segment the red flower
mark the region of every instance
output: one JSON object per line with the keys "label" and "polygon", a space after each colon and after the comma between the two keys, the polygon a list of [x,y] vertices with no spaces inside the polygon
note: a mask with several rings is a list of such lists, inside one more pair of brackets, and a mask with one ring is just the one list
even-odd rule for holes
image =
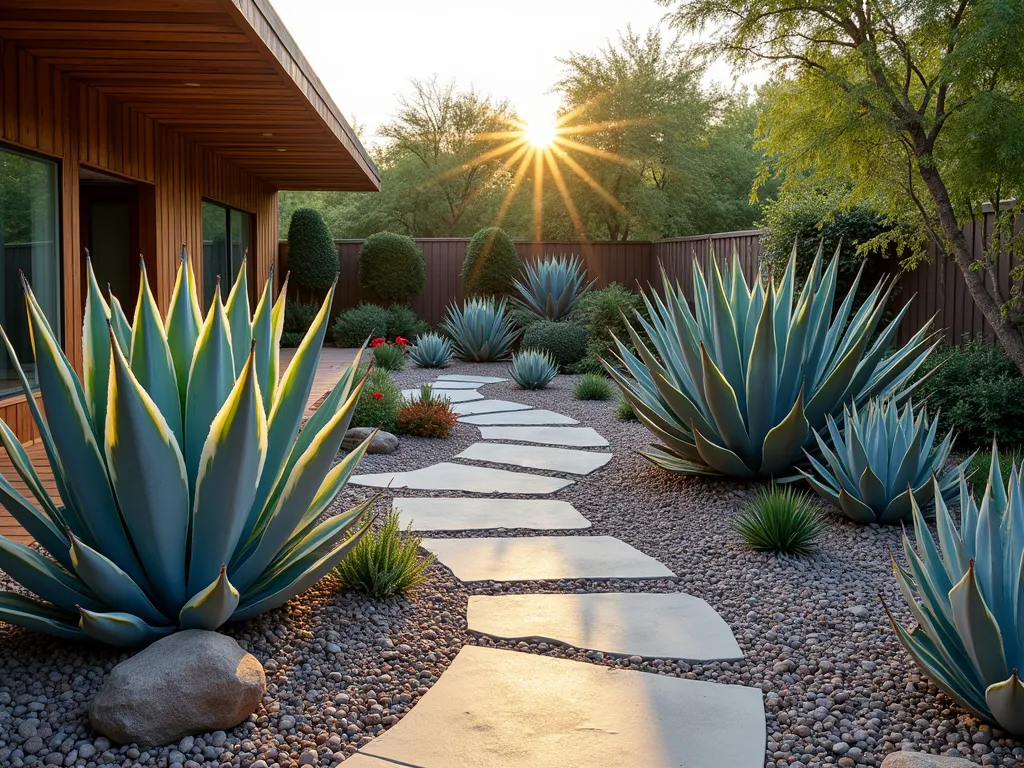
{"label": "red flower", "polygon": [[373,392],[372,391],[371,397],[376,400],[382,400],[384,396],[381,392],[377,391]]}
{"label": "red flower", "polygon": [[395,343],[404,349],[408,343],[408,339],[403,337],[399,336],[395,338]]}
{"label": "red flower", "polygon": [[371,347],[375,349],[382,346],[386,345],[387,343],[386,339],[382,337],[376,337],[371,342]]}

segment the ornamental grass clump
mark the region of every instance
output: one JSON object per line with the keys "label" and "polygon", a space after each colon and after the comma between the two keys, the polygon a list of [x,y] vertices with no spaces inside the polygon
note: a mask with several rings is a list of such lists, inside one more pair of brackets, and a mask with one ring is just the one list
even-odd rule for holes
{"label": "ornamental grass clump", "polygon": [[536,350],[521,350],[513,355],[512,361],[508,371],[513,380],[523,389],[534,390],[545,388],[557,375],[557,368],[549,353]]}
{"label": "ornamental grass clump", "polygon": [[587,292],[596,280],[585,283],[586,271],[578,256],[562,256],[542,258],[535,263],[526,262],[523,267],[523,280],[513,280],[514,285],[519,294],[516,300],[518,306],[540,318],[557,321],[568,316],[577,300]]}
{"label": "ornamental grass clump", "polygon": [[408,345],[408,340],[400,336],[395,338],[393,343],[382,337],[378,337],[372,340],[371,345],[373,352],[374,363],[377,368],[389,371],[399,371],[404,369],[406,349]]}
{"label": "ornamental grass clump", "polygon": [[426,578],[426,571],[435,559],[433,553],[421,558],[418,551],[423,539],[411,533],[411,522],[403,538],[399,525],[399,515],[395,510],[388,514],[380,531],[365,536],[335,570],[335,574],[344,585],[379,599],[387,598],[407,591],[421,584]]}
{"label": "ornamental grass clump", "polygon": [[277,346],[282,332],[286,290],[272,302],[272,276],[251,316],[244,263],[225,303],[217,285],[208,315],[201,316],[192,268],[183,252],[166,319],[161,316],[143,265],[134,320],[129,323],[114,296],[107,303],[88,264],[81,379],[72,367],[26,281],[24,288],[41,409],[7,334],[0,329],[7,351],[21,381],[61,502],[50,496],[13,431],[0,420],[0,437],[20,480],[32,491],[35,502],[17,491],[10,478],[0,479],[0,502],[48,554],[0,536],[0,568],[32,594],[0,592],[0,620],[67,638],[96,640],[118,646],[141,646],[183,628],[216,629],[229,620],[243,620],[283,604],[322,578],[344,558],[368,527],[368,501],[320,521],[365,453],[369,440],[334,464],[362,386],[354,362],[300,430],[327,326],[332,287],[282,377]]}
{"label": "ornamental grass clump", "polygon": [[443,368],[447,366],[454,354],[454,349],[450,340],[436,333],[431,332],[420,336],[408,352],[410,360],[419,367],[428,368]]}
{"label": "ornamental grass clump", "polygon": [[636,421],[637,417],[632,407],[627,399],[621,395],[615,410],[615,416],[617,420],[625,422],[626,421]]}
{"label": "ornamental grass clump", "polygon": [[908,400],[901,413],[893,398],[871,399],[865,408],[845,407],[841,430],[831,415],[827,416],[828,440],[814,433],[824,464],[808,453],[812,471],[798,470],[816,492],[856,522],[890,524],[911,520],[912,499],[923,507],[930,507],[933,477],[937,482],[939,491],[947,502],[957,493],[959,474],[970,465],[973,455],[957,466],[944,470],[953,445],[953,432],[948,433],[940,444],[936,444],[938,418],[929,421],[925,407],[916,411]]}
{"label": "ornamental grass clump", "polygon": [[602,401],[610,399],[613,396],[614,388],[609,379],[605,376],[598,374],[588,373],[581,376],[574,389],[574,398],[581,400],[597,400]]}
{"label": "ornamental grass clump", "polygon": [[453,303],[448,309],[447,314],[441,325],[442,330],[451,338],[457,355],[464,360],[475,362],[491,362],[506,359],[518,333],[508,313],[506,300],[497,301],[492,297],[466,298],[461,307]]}
{"label": "ornamental grass clump", "polygon": [[604,359],[605,367],[643,422],[661,443],[642,454],[662,468],[683,474],[724,475],[742,478],[777,475],[790,469],[813,439],[813,431],[825,428],[827,415],[839,416],[845,404],[863,405],[869,398],[909,393],[908,383],[938,342],[929,322],[903,346],[891,348],[907,304],[884,327],[882,321],[893,282],[880,281],[857,310],[853,309],[857,283],[835,309],[837,256],[822,270],[821,251],[798,292],[794,257],[777,281],[760,279],[749,285],[737,256],[723,271],[713,259],[709,279],[694,265],[692,310],[681,286],[664,276],[665,297],[655,292],[645,298],[649,319],[639,312],[627,326],[636,354],[624,340],[616,339],[617,364]]}
{"label": "ornamental grass clump", "polygon": [[755,551],[779,555],[802,556],[812,554],[817,548],[816,541],[824,527],[824,523],[810,496],[789,486],[772,486],[761,490],[742,509],[734,524],[735,529],[746,546]]}
{"label": "ornamental grass clump", "polygon": [[927,675],[949,697],[976,716],[1018,736],[1024,735],[1024,685],[1018,673],[1024,669],[1024,502],[1019,471],[1013,466],[1007,483],[1002,481],[997,450],[994,445],[988,481],[980,506],[968,489],[965,475],[960,476],[960,528],[956,526],[940,489],[935,488],[937,546],[917,502],[911,499],[915,543],[904,533],[903,546],[907,569],[891,558],[896,579],[916,624],[908,631],[886,610],[902,645]]}

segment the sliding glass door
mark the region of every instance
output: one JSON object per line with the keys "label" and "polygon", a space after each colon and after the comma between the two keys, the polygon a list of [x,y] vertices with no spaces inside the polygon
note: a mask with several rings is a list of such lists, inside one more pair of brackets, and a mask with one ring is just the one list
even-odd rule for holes
{"label": "sliding glass door", "polygon": [[214,294],[217,278],[222,281],[222,299],[226,299],[246,253],[252,249],[253,218],[252,214],[209,201],[202,202],[203,238],[203,285],[205,307],[209,306]]}

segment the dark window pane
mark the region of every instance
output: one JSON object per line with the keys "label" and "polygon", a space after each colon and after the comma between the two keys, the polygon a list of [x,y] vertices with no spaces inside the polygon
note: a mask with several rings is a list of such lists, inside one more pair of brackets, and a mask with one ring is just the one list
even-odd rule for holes
{"label": "dark window pane", "polygon": [[[45,314],[58,338],[61,334],[60,309],[60,259],[58,213],[57,165],[53,162],[13,152],[0,147],[0,292],[0,323],[11,340],[18,357],[30,380],[34,383],[35,373],[19,271],[28,279]],[[0,395],[21,389],[15,369],[4,347],[0,344]]]}
{"label": "dark window pane", "polygon": [[246,253],[251,252],[252,242],[252,214],[233,209],[230,212],[231,246],[231,283],[232,285]]}
{"label": "dark window pane", "polygon": [[203,200],[202,207],[203,269],[203,283],[205,306],[209,307],[213,297],[218,276],[229,282],[231,273],[228,258],[228,208]]}

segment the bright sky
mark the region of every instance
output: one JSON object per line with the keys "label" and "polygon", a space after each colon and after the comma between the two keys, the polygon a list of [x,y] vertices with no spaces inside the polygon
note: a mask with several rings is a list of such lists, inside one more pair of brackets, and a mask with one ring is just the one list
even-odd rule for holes
{"label": "bright sky", "polygon": [[[630,23],[638,33],[660,24],[667,10],[652,0],[514,0],[500,3],[493,0],[348,0],[272,0],[273,5],[347,119],[366,126],[367,144],[373,144],[376,128],[394,114],[397,94],[410,93],[409,80],[437,75],[442,82],[454,79],[461,87],[473,86],[480,92],[509,100],[525,120],[550,120],[559,102],[557,95],[548,93],[562,71],[556,58],[571,51],[593,53]],[[731,82],[731,72],[725,65],[714,68],[709,76],[720,82]]]}

